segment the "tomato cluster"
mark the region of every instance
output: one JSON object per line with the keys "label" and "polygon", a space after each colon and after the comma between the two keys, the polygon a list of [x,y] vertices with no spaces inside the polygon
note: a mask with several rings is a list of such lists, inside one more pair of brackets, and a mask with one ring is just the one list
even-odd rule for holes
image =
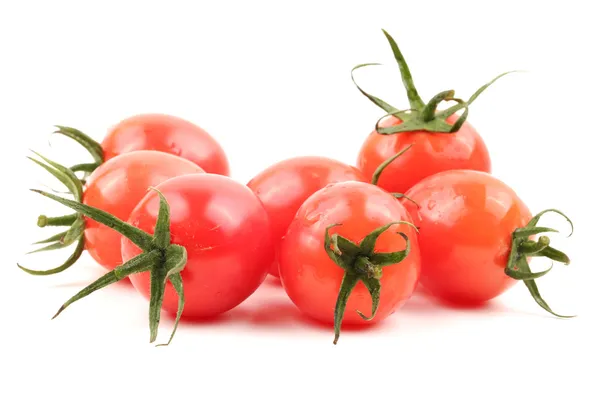
{"label": "tomato cluster", "polygon": [[[38,226],[63,226],[67,229],[41,242],[47,245],[36,251],[53,250],[75,245],[74,253],[60,266],[46,270],[21,269],[33,275],[55,274],[71,267],[85,250],[109,272],[65,302],[57,314],[74,302],[116,281],[128,278],[136,290],[149,299],[151,340],[155,341],[161,309],[176,317],[175,329],[180,318],[201,319],[224,313],[246,300],[270,274],[279,279],[292,302],[307,315],[333,325],[337,342],[342,324],[371,324],[386,318],[408,301],[419,282],[431,296],[445,302],[471,306],[495,298],[521,279],[539,306],[556,315],[541,296],[535,281],[549,271],[532,272],[528,264],[532,257],[545,257],[568,265],[569,257],[551,246],[547,234],[556,230],[537,225],[543,214],[554,211],[572,222],[559,210],[549,209],[534,215],[512,189],[491,174],[491,158],[482,138],[467,121],[470,104],[501,75],[478,90],[467,101],[456,97],[453,90],[441,92],[425,103],[415,88],[408,66],[394,39],[384,31],[401,72],[410,108],[403,111],[357,87],[361,93],[385,112],[358,152],[356,167],[325,157],[302,156],[284,160],[265,169],[245,185],[229,177],[228,161],[219,143],[203,129],[181,118],[160,114],[137,115],[119,122],[100,144],[77,129],[59,126],[57,132],[75,140],[88,150],[95,162],[66,167],[39,155],[31,159],[61,181],[73,195],[73,200],[46,192],[33,190],[72,209],[75,213],[57,217],[39,216]],[[452,106],[438,111],[441,102],[452,102]]]}

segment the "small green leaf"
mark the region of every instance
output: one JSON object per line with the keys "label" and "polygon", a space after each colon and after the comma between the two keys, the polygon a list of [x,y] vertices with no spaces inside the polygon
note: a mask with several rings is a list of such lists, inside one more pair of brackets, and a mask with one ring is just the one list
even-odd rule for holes
{"label": "small green leaf", "polygon": [[520,228],[516,229],[512,236],[515,238],[527,238],[531,236],[536,235],[540,233],[555,233],[559,231],[552,228],[542,227],[531,227],[529,228]]}
{"label": "small green leaf", "polygon": [[534,216],[531,220],[527,225],[526,228],[532,228],[536,226],[539,220],[544,214],[549,213],[554,213],[558,214],[562,216],[566,219],[570,226],[571,230],[570,234],[567,236],[571,236],[573,234],[574,228],[573,223],[569,217],[568,217],[562,212],[556,209],[547,209],[543,211]]}
{"label": "small green leaf", "polygon": [[[396,221],[382,226],[374,230],[370,233],[361,241],[360,245],[361,253],[370,257],[372,256],[374,252],[375,244],[380,235],[392,226],[394,225],[405,224],[411,226],[416,229],[412,223],[404,221]],[[404,237],[406,235],[401,235]]]}
{"label": "small green leaf", "polygon": [[159,191],[153,188],[150,189],[153,190],[158,194],[159,198],[159,209],[154,232],[153,243],[156,247],[161,249],[165,249],[169,246],[171,238],[170,235],[170,210],[169,205],[166,199],[163,194]]}
{"label": "small green leaf", "polygon": [[68,243],[56,242],[38,249],[25,253],[28,254],[33,254],[41,252],[56,250],[62,249],[67,247],[71,245],[72,243],[73,242]]}
{"label": "small green leaf", "polygon": [[83,218],[78,218],[71,226],[62,240],[62,242],[66,244],[70,244],[77,240],[82,236],[85,229],[85,222]]}
{"label": "small green leaf", "polygon": [[361,93],[370,100],[376,105],[385,111],[389,113],[397,112],[398,110],[394,107],[387,103],[381,99],[368,93],[361,88],[357,83],[354,77],[354,71],[361,68],[368,66],[377,66],[382,64],[374,63],[368,63],[364,64],[360,64],[354,67],[351,71],[351,78],[354,84]]}
{"label": "small green leaf", "polygon": [[58,241],[62,241],[62,240],[64,236],[68,231],[64,231],[50,237],[46,239],[42,240],[32,243],[34,245],[41,244],[50,243]]}
{"label": "small green leaf", "polygon": [[349,298],[352,291],[358,282],[359,280],[358,276],[349,272],[346,272],[343,277],[338,295],[335,306],[334,313],[334,339],[333,343],[337,344],[340,335],[341,325],[343,318],[347,302]]}
{"label": "small green leaf", "polygon": [[331,228],[342,225],[340,224],[332,224],[325,228],[324,248],[330,259],[334,262],[339,266],[345,269],[349,268],[348,262],[348,258],[343,256],[340,252],[339,247],[335,238],[329,233]]}
{"label": "small green leaf", "polygon": [[46,270],[35,270],[29,269],[18,264],[17,265],[20,269],[32,275],[44,276],[59,273],[67,269],[75,263],[79,258],[83,252],[85,247],[83,238],[80,238],[74,251],[71,255],[64,263],[57,267],[52,269]]}
{"label": "small green leaf", "polygon": [[433,120],[435,117],[435,113],[440,103],[444,101],[448,101],[454,98],[455,90],[448,90],[439,93],[432,98],[424,107],[421,112],[421,118],[426,122]]}
{"label": "small green leaf", "polygon": [[361,280],[368,290],[371,296],[372,301],[372,305],[371,316],[368,317],[359,310],[356,310],[360,317],[367,321],[372,320],[375,316],[378,309],[379,304],[380,300],[381,284],[379,278],[363,278]]}
{"label": "small green leaf", "polygon": [[85,148],[90,154],[93,158],[95,162],[98,166],[104,162],[104,151],[101,145],[90,137],[79,130],[69,127],[64,126],[56,125],[57,131],[53,132],[56,134],[61,134],[74,140]]}
{"label": "small green leaf", "polygon": [[150,272],[150,292],[149,315],[150,337],[150,341],[151,343],[155,341],[157,336],[160,319],[161,307],[164,299],[165,283],[167,276],[167,271],[164,267],[152,268]]}
{"label": "small green leaf", "polygon": [[147,271],[151,269],[153,265],[157,263],[160,259],[160,250],[153,250],[153,251],[141,254],[133,258],[122,265],[107,273],[83,289],[61,306],[61,307],[52,319],[55,318],[71,304],[89,295],[94,292],[120,280],[131,274]]}
{"label": "small green leaf", "polygon": [[411,73],[405,59],[400,50],[396,42],[386,30],[382,30],[389,43],[399,68],[407,95],[411,108],[420,110],[424,108],[425,104],[419,95],[413,81]]}
{"label": "small green leaf", "polygon": [[531,280],[539,278],[547,274],[552,269],[552,265],[546,270],[540,272],[534,273],[530,270],[526,257],[522,256],[516,261],[517,269],[509,268],[506,269],[505,273],[512,278],[518,280]]}
{"label": "small green leaf", "polygon": [[399,157],[408,151],[413,145],[414,144],[411,144],[406,147],[397,153],[393,156],[384,161],[383,163],[379,165],[373,174],[371,181],[371,184],[376,185],[377,185],[378,182],[382,173],[385,169],[385,168]]}
{"label": "small green leaf", "polygon": [[551,314],[557,317],[562,318],[571,318],[575,316],[570,316],[562,315],[555,313],[541,296],[536,284],[535,280],[525,280],[524,282],[530,293],[537,303],[545,310]]}
{"label": "small green leaf", "polygon": [[551,259],[552,260],[560,262],[566,265],[570,265],[570,258],[564,253],[558,250],[551,247],[547,247],[537,254],[537,255],[546,257]]}
{"label": "small green leaf", "polygon": [[167,343],[156,345],[159,346],[166,346],[170,344],[177,330],[184,307],[185,303],[184,289],[183,284],[183,280],[180,273],[179,273],[169,276],[169,280],[173,286],[178,296],[178,309],[173,329],[168,342]]}
{"label": "small green leaf", "polygon": [[386,253],[374,253],[370,258],[373,263],[379,267],[383,267],[397,264],[403,261],[407,257],[410,252],[410,241],[407,235],[402,232],[396,232],[401,236],[402,236],[406,243],[406,248],[401,251]]}
{"label": "small green leaf", "polygon": [[[478,97],[484,91],[495,82],[502,77],[508,74],[513,73],[519,71],[509,71],[501,74],[497,76],[492,80],[481,87],[472,95],[466,103],[467,106],[472,104]],[[456,105],[438,113],[437,116],[442,119],[446,119],[461,109],[465,107],[465,105],[460,103]]]}

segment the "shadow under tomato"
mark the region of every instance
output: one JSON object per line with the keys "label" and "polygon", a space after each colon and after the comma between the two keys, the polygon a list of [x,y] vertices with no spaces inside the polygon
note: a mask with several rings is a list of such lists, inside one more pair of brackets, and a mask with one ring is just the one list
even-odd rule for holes
{"label": "shadow under tomato", "polygon": [[487,313],[510,312],[515,311],[494,300],[485,302],[473,303],[461,303],[445,301],[434,297],[424,289],[416,293],[408,300],[404,306],[396,311],[401,314],[406,313],[417,314],[427,316],[446,314],[450,311],[464,311],[476,313]]}
{"label": "shadow under tomato", "polygon": [[268,327],[275,327],[279,328],[296,325],[302,322],[303,316],[301,312],[288,300],[272,300],[263,303],[258,306],[244,309],[232,310],[232,314],[244,321],[252,325]]}
{"label": "shadow under tomato", "polygon": [[270,287],[283,288],[280,278],[269,275],[268,275],[263,283],[263,285]]}

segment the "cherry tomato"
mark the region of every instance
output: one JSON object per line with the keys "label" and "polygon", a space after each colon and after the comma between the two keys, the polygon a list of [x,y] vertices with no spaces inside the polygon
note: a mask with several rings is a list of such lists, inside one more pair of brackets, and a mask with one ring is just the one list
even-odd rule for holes
{"label": "cherry tomato", "polygon": [[417,206],[405,199],[401,201],[410,212],[414,222],[419,229],[419,242],[422,260],[421,284],[433,295],[447,302],[465,305],[479,304],[498,296],[512,286],[519,279],[523,279],[536,301],[548,311],[552,312],[540,296],[534,281],[528,265],[529,254],[543,255],[564,263],[570,262],[566,255],[550,247],[548,237],[540,238],[538,243],[529,239],[537,233],[553,231],[548,228],[540,228],[535,225],[543,213],[557,210],[547,210],[533,217],[525,204],[509,186],[489,174],[470,170],[445,171],[429,177],[414,186],[405,194],[417,203]]}
{"label": "cherry tomato", "polygon": [[[171,243],[183,246],[187,249],[187,263],[181,273],[185,294],[185,304],[183,315],[189,318],[206,318],[222,313],[236,306],[253,293],[264,280],[274,257],[272,236],[268,216],[260,201],[250,189],[227,177],[210,174],[197,174],[172,178],[157,186],[170,205]],[[157,192],[149,192],[134,209],[129,218],[129,224],[153,234],[159,205]],[[141,273],[129,276],[135,288],[146,297],[150,298],[150,273]],[[178,307],[178,296],[170,283],[165,290],[163,309],[174,315]],[[129,239],[123,238],[121,248],[124,263],[142,252]]]}
{"label": "cherry tomato", "polygon": [[[260,173],[248,183],[248,187],[253,190],[262,202],[270,218],[274,238],[282,238],[286,232],[289,225],[303,202],[311,195],[328,184],[347,181],[366,181],[361,172],[356,168],[329,158],[310,156],[303,156],[289,159],[276,163]],[[277,256],[268,273],[276,277],[279,276]]]}
{"label": "cherry tomato", "polygon": [[[491,172],[491,163],[487,148],[476,130],[466,121],[469,114],[469,107],[490,85],[510,72],[501,74],[482,86],[467,99],[463,100],[452,90],[442,91],[425,102],[417,90],[407,63],[396,42],[386,30],[383,31],[393,53],[401,75],[409,106],[407,110],[393,106],[381,99],[366,92],[353,80],[360,92],[372,102],[386,112],[382,119],[375,124],[376,128],[367,138],[360,149],[357,159],[357,166],[367,176],[371,176],[381,164],[403,149],[412,145],[411,149],[403,156],[395,160],[386,168],[378,181],[378,185],[390,192],[403,193],[422,179],[439,172],[457,169],[468,169],[486,172]],[[456,103],[441,110],[437,109],[442,102]],[[369,66],[375,64],[359,64],[352,71]]]}
{"label": "cherry tomato", "polygon": [[[330,323],[334,321],[334,311],[345,271],[332,260],[325,249],[325,234],[327,227],[338,224],[330,229],[331,234],[338,234],[358,245],[372,231],[392,222],[412,220],[404,207],[392,195],[373,185],[361,182],[343,182],[328,186],[316,192],[302,204],[283,239],[279,258],[281,281],[288,295],[299,309],[315,319]],[[391,226],[375,242],[375,253],[399,252],[407,248],[406,240],[398,233],[406,235],[410,244],[408,255],[402,262],[384,267],[380,271],[380,303],[374,318],[368,321],[358,314],[357,310],[367,315],[372,308],[372,299],[366,286],[361,280],[349,296],[343,317],[343,324],[366,324],[376,322],[387,317],[410,297],[417,283],[420,269],[420,253],[415,229],[408,225],[400,224]]]}
{"label": "cherry tomato", "polygon": [[[424,131],[406,132],[389,135],[383,135],[373,131],[365,141],[358,155],[357,166],[366,176],[372,176],[378,166],[404,148],[412,144],[411,149],[388,165],[382,173],[378,182],[379,186],[390,192],[404,193],[422,179],[439,172],[456,169],[469,169],[487,172],[491,172],[491,163],[488,151],[481,137],[469,123],[465,122],[456,133],[433,133]],[[393,117],[385,118],[379,125],[382,128],[401,124],[400,119]],[[453,124],[458,117],[454,115],[448,118],[448,123]]]}
{"label": "cherry tomato", "polygon": [[[167,153],[145,150],[147,151],[134,151],[112,158],[94,171],[88,178],[82,201],[85,204],[108,212],[120,219],[125,220],[129,217],[130,213],[151,187],[155,186],[172,177],[188,174],[200,173],[204,171],[195,164],[185,159]],[[99,264],[108,269],[112,269],[122,263],[120,247],[121,235],[117,232],[106,226],[85,217],[85,246],[89,253]]]}
{"label": "cherry tomato", "polygon": [[172,154],[189,160],[201,167],[205,172],[225,175],[229,175],[229,165],[225,153],[216,140],[200,127],[186,120],[174,116],[162,114],[141,114],[126,119],[111,128],[101,144],[104,154],[105,161],[121,154],[137,150],[154,150]]}

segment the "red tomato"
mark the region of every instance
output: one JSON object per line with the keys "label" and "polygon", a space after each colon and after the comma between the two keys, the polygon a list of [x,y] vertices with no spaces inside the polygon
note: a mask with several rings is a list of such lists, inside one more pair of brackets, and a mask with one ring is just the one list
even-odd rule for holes
{"label": "red tomato", "polygon": [[[87,180],[82,202],[87,205],[98,208],[111,214],[122,220],[127,220],[131,212],[148,191],[148,189],[176,176],[204,172],[197,165],[185,159],[170,154],[154,151],[133,151],[113,158],[96,169]],[[97,262],[105,268],[112,269],[122,263],[120,247],[121,235],[117,232],[106,226],[85,217],[86,223],[84,233],[86,249]]]}
{"label": "red tomato", "polygon": [[[488,151],[481,137],[469,123],[465,122],[456,133],[434,133],[423,131],[409,132],[387,135],[383,135],[373,131],[365,141],[359,153],[357,164],[359,169],[367,176],[372,176],[378,166],[401,150],[412,144],[411,149],[388,165],[384,170],[377,184],[381,187],[390,192],[404,193],[422,179],[439,172],[456,169],[469,169],[487,172],[491,172],[491,163]],[[379,124],[382,128],[401,124],[400,119],[393,117],[388,117]],[[454,115],[447,119],[448,124],[453,124],[458,117]]]}
{"label": "red tomato", "polygon": [[[304,201],[311,195],[328,184],[347,181],[366,181],[361,172],[354,167],[329,158],[308,156],[289,159],[276,163],[260,173],[248,183],[248,187],[253,190],[262,202],[270,218],[273,233],[278,248],[278,239],[283,237],[296,213]],[[276,277],[279,276],[277,256],[268,273]]]}
{"label": "red tomato", "polygon": [[[487,173],[467,170],[456,170],[444,172],[428,177],[411,188],[406,195],[416,202],[418,206],[406,200],[401,201],[411,213],[415,224],[419,229],[419,242],[422,260],[421,284],[433,295],[447,302],[466,305],[478,304],[498,296],[517,281],[507,274],[507,266],[515,271],[515,265],[507,265],[514,245],[513,232],[528,225],[532,217],[528,208],[510,187]],[[566,255],[548,247],[550,258],[568,263]],[[533,287],[529,290],[541,306],[552,312]],[[523,253],[524,271],[528,274],[527,253]],[[528,234],[522,239],[534,243],[527,236],[535,236]],[[525,285],[534,285],[532,280]],[[521,246],[513,250],[520,252]],[[542,252],[536,255],[546,255]]]}
{"label": "red tomato", "polygon": [[161,114],[142,114],[125,119],[120,122],[110,130],[101,144],[104,152],[104,161],[108,160],[120,154],[138,150],[154,150],[172,154],[189,160],[201,167],[205,172],[225,175],[229,175],[229,166],[225,153],[216,140],[200,127],[186,120],[173,116]]}
{"label": "red tomato", "polygon": [[[371,184],[360,182],[344,182],[327,186],[309,197],[299,209],[282,242],[280,257],[280,271],[282,283],[288,295],[300,310],[316,319],[331,323],[334,319],[334,309],[345,271],[330,259],[324,248],[325,229],[332,224],[342,224],[331,229],[330,234],[336,233],[357,244],[374,229],[395,221],[411,221],[410,216],[404,207],[390,194]],[[408,236],[411,245],[409,255],[400,263],[384,267],[380,281],[381,291],[379,308],[374,318],[369,321],[364,320],[356,311],[369,315],[372,304],[371,296],[363,283],[359,282],[349,297],[343,317],[344,324],[366,324],[381,320],[388,316],[411,296],[418,280],[420,268],[420,255],[416,232],[412,227],[403,224],[392,226],[377,239],[375,249],[377,253],[394,252],[406,249],[406,241],[397,233],[401,232]]]}
{"label": "red tomato", "polygon": [[[171,243],[183,246],[187,249],[187,264],[181,273],[185,292],[185,306],[183,315],[189,318],[199,318],[210,317],[224,312],[238,305],[255,291],[265,278],[274,255],[268,215],[259,200],[249,188],[227,177],[210,174],[197,174],[173,178],[157,186],[170,204]],[[154,191],[147,194],[131,213],[128,223],[153,234],[158,212],[158,195]],[[135,288],[146,297],[150,298],[150,277],[148,272],[129,276]],[[177,312],[178,296],[170,283],[166,289],[162,308],[173,315]],[[140,249],[124,237],[121,246],[124,263],[142,252]]]}

